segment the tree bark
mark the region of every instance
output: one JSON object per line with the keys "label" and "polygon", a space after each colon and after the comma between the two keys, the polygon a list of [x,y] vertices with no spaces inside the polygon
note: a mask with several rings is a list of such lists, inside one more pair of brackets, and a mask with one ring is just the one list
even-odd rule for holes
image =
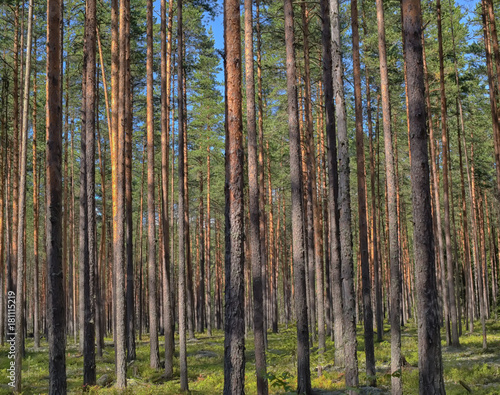
{"label": "tree bark", "polygon": [[449,302],[449,312],[451,324],[451,340],[450,345],[457,347],[459,346],[458,323],[454,279],[454,272],[453,255],[451,242],[450,219],[449,194],[448,158],[447,137],[447,108],[444,78],[444,59],[442,37],[441,14],[441,1],[437,0],[438,42],[439,50],[441,111],[442,140],[443,172],[443,190],[445,242],[446,248],[447,278],[447,283]]}
{"label": "tree bark", "polygon": [[442,366],[438,308],[432,225],[431,202],[430,195],[425,102],[424,91],[424,80],[421,32],[422,28],[420,0],[402,0],[402,11],[403,27],[406,50],[410,136],[411,164],[411,176],[413,211],[414,227],[414,250],[416,273],[418,328],[419,358],[419,391],[421,395],[428,394],[445,394]]}
{"label": "tree bark", "polygon": [[[29,7],[25,73],[24,80],[22,121],[21,136],[19,180],[18,221],[17,247],[18,245],[17,258],[17,278],[15,298],[15,386],[16,393],[21,391],[21,377],[22,361],[24,350],[24,328],[25,324],[24,309],[25,292],[24,288],[25,278],[25,241],[24,234],[25,230],[26,182],[26,174],[28,127],[29,88],[30,82],[33,14],[33,0],[30,0]],[[10,326],[8,332],[12,333]]]}
{"label": "tree bark", "polygon": [[243,176],[242,99],[241,88],[241,38],[239,0],[226,0],[224,4],[224,28],[226,81],[226,170],[225,193],[226,198],[225,221],[225,280],[225,335],[224,378],[224,394],[244,394],[245,351],[244,332],[244,278],[243,274],[244,260],[243,238],[244,234]]}
{"label": "tree bark", "polygon": [[295,293],[295,304],[297,324],[297,393],[311,393],[308,316],[306,296],[304,244],[305,238],[303,226],[303,199],[300,139],[298,119],[298,107],[293,24],[293,9],[291,0],[284,0],[287,79],[288,115],[290,150],[290,168],[292,207],[292,238]]}
{"label": "tree bark", "polygon": [[353,264],[351,220],[349,166],[349,142],[347,132],[346,108],[344,95],[343,74],[339,13],[339,0],[330,0],[330,17],[332,36],[332,57],[335,105],[338,130],[337,134],[339,150],[338,154],[339,162],[339,207],[340,213],[339,220],[340,238],[343,311],[343,335],[344,357],[346,368],[346,386],[353,387],[358,387],[358,365],[357,358],[356,321]]}
{"label": "tree bark", "polygon": [[255,352],[255,362],[257,378],[257,394],[264,395],[268,393],[268,386],[266,374],[266,366],[263,306],[262,279],[261,243],[260,230],[259,191],[258,178],[259,170],[263,172],[263,168],[258,168],[257,139],[255,101],[254,63],[253,50],[253,29],[252,0],[245,0],[245,63],[247,114],[248,154],[249,203],[250,219],[250,247],[252,270],[253,302],[253,321]]}
{"label": "tree bark", "polygon": [[364,147],[363,116],[361,90],[361,68],[359,50],[359,38],[358,17],[357,0],[351,0],[351,15],[353,50],[353,62],[356,124],[356,152],[357,164],[358,196],[359,238],[359,250],[361,257],[362,285],[363,314],[366,365],[367,379],[370,386],[376,386],[376,378],[374,348],[373,337],[373,315],[371,299],[371,279],[368,252],[368,238],[367,219],[366,196],[365,158]]}
{"label": "tree bark", "polygon": [[165,2],[161,1],[161,90],[162,106],[161,121],[162,169],[162,212],[163,234],[163,270],[164,274],[163,281],[163,306],[165,342],[165,376],[168,378],[172,377],[173,373],[174,335],[174,323],[172,311],[172,290],[170,286],[170,278],[171,252],[169,246],[169,209],[168,205],[169,191],[168,192],[169,180],[168,166],[169,160],[170,106],[171,53],[172,39],[173,7],[173,1],[170,0],[168,11],[168,27],[167,23]]}
{"label": "tree bark", "polygon": [[62,96],[60,80],[62,64],[60,46],[61,46],[59,29],[62,21],[62,3],[58,0],[48,0],[47,10],[47,124],[46,176],[47,194],[46,234],[47,242],[47,286],[48,290],[47,307],[48,340],[49,348],[49,394],[57,394],[66,393],[66,378],[65,355],[66,341],[65,334],[66,322],[64,288],[64,281],[62,273],[62,257],[61,253],[62,241],[62,179],[61,175],[62,149]]}
{"label": "tree bark", "polygon": [[390,319],[391,327],[391,394],[402,394],[401,365],[401,330],[400,326],[401,304],[401,293],[400,252],[397,211],[396,181],[395,176],[393,147],[392,140],[390,98],[385,35],[384,9],[382,0],[376,0],[377,12],[378,40],[381,85],[382,107],[383,118],[384,138],[388,206],[389,210],[387,214],[389,219],[389,247],[391,279],[391,287],[390,291],[391,299]]}
{"label": "tree bark", "polygon": [[150,350],[150,367],[154,369],[159,369],[158,321],[157,311],[156,272],[156,245],[155,222],[154,170],[154,140],[153,97],[153,7],[152,0],[149,0],[147,6],[147,123],[147,154],[148,168],[147,172],[148,196],[148,292],[149,314]]}
{"label": "tree bark", "polygon": [[88,0],[86,4],[85,39],[86,51],[86,64],[85,125],[86,153],[85,159],[86,193],[87,202],[86,206],[87,234],[87,247],[88,261],[85,266],[84,291],[84,347],[84,376],[83,381],[84,385],[94,385],[96,381],[95,350],[95,307],[96,303],[95,286],[96,262],[96,243],[95,236],[96,232],[95,211],[95,97],[96,53],[96,0]]}
{"label": "tree bark", "polygon": [[177,22],[178,26],[178,91],[178,132],[179,136],[178,149],[178,166],[179,190],[178,205],[179,219],[178,223],[179,247],[178,295],[179,311],[179,315],[178,319],[179,325],[179,351],[180,373],[180,385],[181,391],[188,391],[187,368],[186,341],[186,260],[185,256],[186,252],[185,225],[184,220],[185,210],[184,157],[184,135],[183,131],[184,117],[184,109],[183,100],[184,96],[183,57],[182,47],[183,45],[182,0],[179,0],[177,5],[178,11],[178,18]]}

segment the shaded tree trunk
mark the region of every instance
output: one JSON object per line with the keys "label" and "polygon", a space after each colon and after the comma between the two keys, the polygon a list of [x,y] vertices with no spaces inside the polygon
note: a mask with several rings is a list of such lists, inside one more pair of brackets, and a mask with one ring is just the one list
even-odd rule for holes
{"label": "shaded tree trunk", "polygon": [[148,196],[148,291],[149,317],[150,347],[150,367],[154,369],[159,369],[158,321],[157,309],[156,272],[156,245],[155,222],[154,171],[154,142],[153,97],[153,7],[152,0],[149,0],[147,6],[147,154],[148,168],[147,172]]}
{"label": "shaded tree trunk", "polygon": [[169,210],[168,203],[169,193],[168,189],[169,183],[168,165],[169,161],[170,103],[171,58],[172,36],[173,12],[173,1],[170,0],[168,11],[168,28],[167,26],[165,2],[161,1],[161,87],[162,109],[161,117],[162,173],[162,199],[163,249],[163,307],[165,342],[165,376],[168,378],[172,377],[173,373],[174,335],[174,323],[172,311],[172,297],[170,265],[171,265],[171,252],[169,246],[170,231],[169,226]]}
{"label": "shaded tree trunk", "polygon": [[64,329],[66,324],[64,289],[64,281],[62,273],[62,257],[61,253],[62,241],[62,179],[61,175],[62,147],[62,96],[60,79],[61,75],[62,62],[60,49],[61,45],[59,28],[62,21],[62,3],[58,0],[48,0],[47,33],[47,129],[46,172],[47,198],[46,203],[47,211],[46,216],[47,286],[48,290],[47,305],[47,316],[49,355],[49,394],[55,394],[66,393],[66,377],[65,354],[66,342]]}
{"label": "shaded tree trunk", "polygon": [[290,148],[290,168],[292,208],[292,232],[293,266],[295,289],[295,305],[297,324],[297,393],[311,393],[309,343],[308,314],[306,300],[306,275],[304,243],[305,237],[303,225],[304,221],[303,215],[302,164],[300,142],[300,134],[298,120],[298,106],[295,57],[293,19],[293,9],[291,0],[284,0],[287,79],[288,113],[288,117]]}
{"label": "shaded tree trunk", "polygon": [[375,358],[374,354],[373,333],[373,315],[371,299],[371,279],[368,252],[368,234],[367,223],[366,190],[365,161],[364,146],[363,117],[361,89],[361,69],[359,51],[359,38],[358,17],[357,0],[351,0],[351,13],[353,52],[354,87],[355,99],[356,137],[357,176],[358,184],[358,206],[359,228],[359,250],[361,257],[362,287],[364,335],[365,347],[367,380],[371,387],[376,385]]}
{"label": "shaded tree trunk", "polygon": [[460,345],[459,341],[457,312],[455,290],[453,257],[450,226],[449,187],[448,165],[447,122],[447,107],[444,80],[444,60],[442,38],[441,15],[441,5],[440,0],[437,0],[438,32],[440,75],[441,116],[442,135],[443,177],[443,192],[445,225],[444,223],[445,236],[447,273],[447,280],[446,285],[448,289],[449,303],[449,309],[451,328],[451,345],[456,347]]}
{"label": "shaded tree trunk", "polygon": [[337,134],[339,150],[338,154],[339,162],[339,196],[338,200],[340,213],[339,220],[340,237],[341,259],[341,266],[343,313],[343,335],[344,357],[346,368],[346,386],[353,387],[358,387],[358,373],[356,329],[356,320],[353,265],[351,219],[350,194],[350,185],[349,176],[350,172],[349,161],[346,109],[344,96],[343,75],[339,13],[339,0],[330,0],[330,17],[332,37],[332,57],[334,88],[334,95],[336,107],[337,129]]}
{"label": "shaded tree trunk", "polygon": [[268,386],[266,374],[266,366],[263,306],[261,248],[260,226],[259,191],[258,178],[259,170],[263,172],[263,168],[258,168],[257,139],[255,101],[254,63],[253,52],[253,27],[252,0],[245,0],[245,64],[247,119],[248,149],[249,206],[250,216],[249,228],[250,232],[250,247],[252,270],[253,302],[253,320],[255,355],[255,362],[257,378],[257,394],[264,395],[268,393]]}
{"label": "shaded tree trunk", "polygon": [[420,0],[402,0],[402,13],[404,37],[405,41],[408,84],[408,93],[411,159],[411,176],[413,211],[414,227],[414,249],[416,272],[417,307],[419,356],[419,394],[445,394],[442,365],[437,292],[433,242],[431,204],[430,194],[426,118],[424,90],[424,80],[421,32],[422,28]]}
{"label": "shaded tree trunk", "polygon": [[376,0],[377,12],[378,40],[381,86],[382,105],[386,170],[387,196],[388,200],[389,242],[390,268],[391,286],[390,290],[391,300],[390,318],[391,328],[391,390],[392,394],[402,394],[401,365],[401,330],[400,326],[401,304],[401,294],[400,251],[398,225],[396,184],[392,138],[390,97],[387,64],[385,33],[384,10],[382,0]]}

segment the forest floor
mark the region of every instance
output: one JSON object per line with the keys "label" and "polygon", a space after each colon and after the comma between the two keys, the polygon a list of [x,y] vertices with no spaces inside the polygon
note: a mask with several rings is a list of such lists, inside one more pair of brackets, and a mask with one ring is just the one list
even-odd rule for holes
{"label": "forest floor", "polygon": [[[448,394],[467,394],[466,385],[475,394],[500,394],[500,322],[493,320],[487,323],[488,349],[483,352],[480,323],[476,323],[474,335],[465,334],[460,338],[461,348],[446,348],[443,335],[442,347],[446,390]],[[189,340],[187,347],[189,388],[192,394],[221,394],[223,387],[223,367],[224,339],[222,331],[215,331],[211,338],[204,334],[197,334],[196,340]],[[295,327],[286,328],[282,326],[278,334],[268,333],[267,365],[270,393],[278,394],[291,393],[296,386],[296,334]],[[137,343],[137,360],[129,364],[127,394],[178,394],[180,386],[179,373],[175,359],[174,379],[165,382],[162,372],[149,368],[149,340],[144,336]],[[320,356],[316,347],[311,348],[311,371],[312,385],[317,394],[342,394],[344,388],[344,373],[333,366],[333,343],[328,339],[326,352]],[[23,394],[42,394],[48,392],[48,350],[46,341],[42,341],[42,348],[36,351],[33,346],[33,337],[26,340],[26,358],[23,362],[22,380]],[[407,363],[402,372],[404,394],[418,394],[418,374],[417,337],[415,325],[407,325],[402,331],[402,350]],[[390,372],[390,333],[387,325],[383,341],[375,344],[378,389],[365,388],[359,393],[380,394],[389,393],[391,377]],[[112,394],[119,393],[113,388],[114,372],[114,352],[112,339],[106,337],[103,357],[96,359],[98,381],[103,385],[89,388],[89,393]],[[66,361],[69,393],[82,393],[83,359],[71,337],[68,341]],[[246,342],[246,367],[245,394],[256,394],[256,387],[253,339],[251,333]],[[12,393],[8,384],[7,369],[9,362],[7,345],[0,348],[0,394]],[[366,382],[363,331],[358,325],[358,357],[361,384]],[[161,349],[159,357],[164,358]]]}

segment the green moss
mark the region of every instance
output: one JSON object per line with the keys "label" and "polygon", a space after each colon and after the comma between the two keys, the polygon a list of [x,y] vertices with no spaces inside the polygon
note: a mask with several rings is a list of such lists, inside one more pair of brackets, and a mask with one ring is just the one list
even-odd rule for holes
{"label": "green moss", "polygon": [[[467,385],[477,394],[500,393],[500,322],[488,322],[488,350],[483,351],[479,323],[473,335],[465,334],[460,338],[462,346],[458,349],[447,348],[443,343],[443,359],[447,394],[464,394],[465,390],[460,381]],[[211,337],[199,333],[196,340],[187,343],[189,388],[192,394],[221,394],[223,389],[224,336],[222,331],[215,331]],[[284,394],[296,388],[296,327],[280,327],[280,333],[268,333],[267,370],[271,394]],[[174,357],[174,378],[165,381],[162,371],[149,368],[149,340],[144,336],[137,344],[137,360],[130,364],[127,372],[128,386],[124,394],[180,394],[178,362],[178,352]],[[43,394],[48,392],[48,344],[43,340],[39,350],[34,350],[32,338],[26,339],[26,357],[23,362],[23,394]],[[344,372],[334,367],[334,343],[327,337],[327,350],[320,354],[315,343],[311,349],[311,379],[313,388],[331,391],[344,389]],[[402,371],[404,394],[418,394],[418,344],[415,324],[402,328],[402,342],[403,354],[408,364]],[[96,386],[87,389],[89,394],[116,394],[121,393],[112,386],[115,379],[114,366],[114,349],[112,339],[106,338],[103,356],[97,358],[97,378],[107,374],[112,384],[106,388]],[[83,372],[83,357],[79,354],[77,345],[69,341],[66,353],[68,392],[76,394],[84,393],[82,382]],[[377,382],[380,389],[390,390],[390,328],[386,325],[383,342],[374,343],[377,368]],[[251,334],[246,340],[246,367],[245,390],[247,394],[256,394],[255,361],[253,339]],[[358,357],[361,386],[366,383],[364,345],[362,327],[358,326]],[[0,395],[11,393],[7,383],[8,358],[0,358]],[[160,343],[160,359],[164,359],[164,345]],[[0,347],[0,355],[7,355],[7,346]]]}

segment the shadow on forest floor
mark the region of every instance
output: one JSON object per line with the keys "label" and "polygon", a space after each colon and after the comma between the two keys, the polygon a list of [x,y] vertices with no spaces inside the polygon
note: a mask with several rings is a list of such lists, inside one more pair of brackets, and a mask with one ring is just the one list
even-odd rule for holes
{"label": "shadow on forest floor", "polygon": [[[500,323],[492,319],[487,325],[488,350],[482,351],[481,324],[476,323],[473,335],[464,332],[460,339],[460,348],[447,347],[442,332],[442,346],[445,381],[447,394],[467,394],[466,389],[460,382],[471,388],[473,394],[500,394]],[[211,338],[204,334],[197,334],[196,339],[187,342],[189,386],[192,394],[222,394],[223,384],[224,337],[222,331],[215,331]],[[291,325],[288,329],[283,326],[278,334],[268,333],[267,370],[270,394],[292,394],[296,386],[296,329]],[[174,378],[166,381],[161,372],[149,368],[149,342],[147,336],[137,341],[137,359],[129,364],[127,373],[128,387],[124,394],[179,394],[178,352],[174,357]],[[312,385],[318,395],[335,395],[345,393],[344,372],[334,366],[333,342],[328,338],[326,352],[319,355],[316,342],[311,349],[311,373]],[[42,394],[48,392],[48,347],[44,340],[39,350],[33,349],[33,339],[26,339],[26,357],[23,362],[22,382],[24,394]],[[407,363],[402,371],[404,394],[418,394],[418,349],[416,328],[413,323],[402,329],[402,351]],[[386,325],[383,342],[375,343],[378,388],[361,387],[359,394],[388,394],[390,390],[390,328]],[[103,385],[90,388],[88,393],[111,394],[120,393],[112,387],[114,379],[114,349],[112,339],[106,338],[103,356],[96,359],[98,380]],[[82,394],[83,358],[79,353],[77,345],[69,338],[66,357],[69,394]],[[256,394],[255,359],[252,334],[246,338],[246,362],[245,393]],[[0,394],[11,393],[7,376],[7,368],[10,361],[7,357],[7,345],[0,348]],[[363,331],[358,325],[358,354],[360,381],[362,385],[366,382]],[[160,339],[160,359],[164,358],[163,344]]]}

